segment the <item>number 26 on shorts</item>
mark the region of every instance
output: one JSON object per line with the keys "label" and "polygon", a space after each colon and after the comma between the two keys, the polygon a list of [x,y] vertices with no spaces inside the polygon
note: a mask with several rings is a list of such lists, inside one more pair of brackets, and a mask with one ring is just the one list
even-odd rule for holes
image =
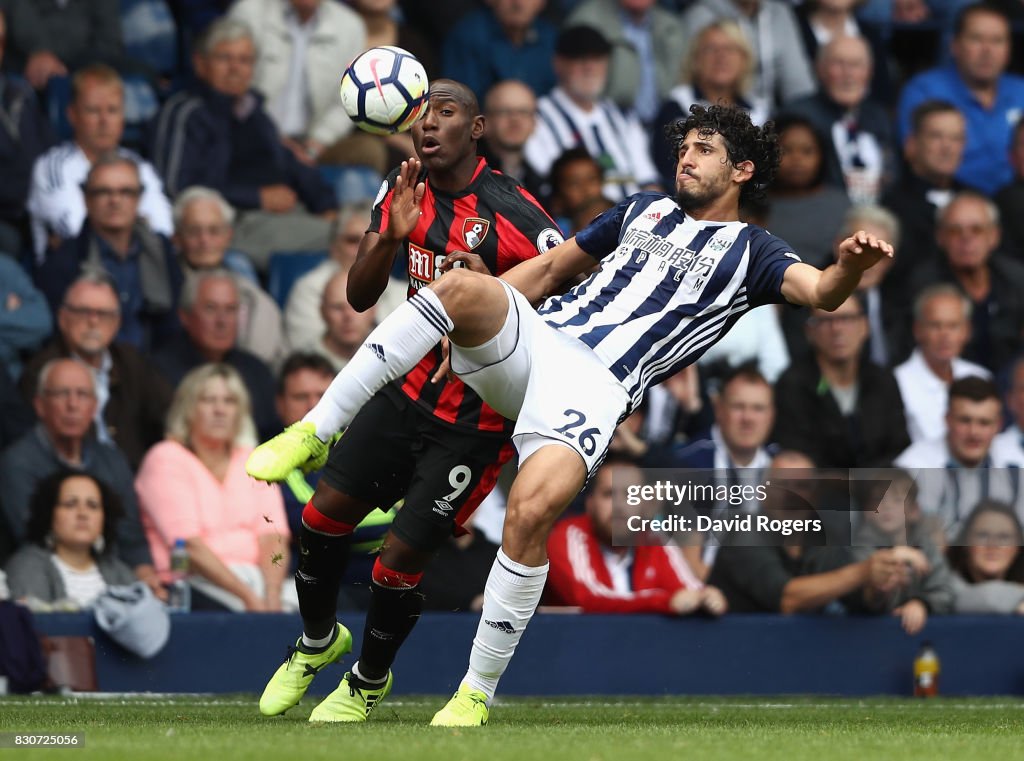
{"label": "number 26 on shorts", "polygon": [[591,456],[596,452],[597,442],[595,437],[600,435],[600,429],[595,427],[585,429],[576,434],[571,431],[586,424],[587,419],[585,414],[575,409],[566,409],[563,413],[570,421],[554,431],[569,440],[578,439],[579,446],[587,456]]}

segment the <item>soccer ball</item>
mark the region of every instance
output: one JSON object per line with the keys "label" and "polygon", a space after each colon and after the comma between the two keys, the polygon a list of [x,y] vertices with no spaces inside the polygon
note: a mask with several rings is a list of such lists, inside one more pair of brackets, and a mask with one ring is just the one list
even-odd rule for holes
{"label": "soccer ball", "polygon": [[417,58],[402,48],[391,46],[382,46],[369,49],[355,58],[346,69],[341,79],[340,94],[343,105],[350,118],[362,129],[370,133],[385,135],[408,130],[422,113],[427,101],[428,81],[424,68]]}

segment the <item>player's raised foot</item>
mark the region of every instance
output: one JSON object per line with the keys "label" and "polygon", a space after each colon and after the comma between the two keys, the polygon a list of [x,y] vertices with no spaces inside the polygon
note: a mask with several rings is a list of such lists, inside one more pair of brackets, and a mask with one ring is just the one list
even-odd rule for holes
{"label": "player's raised foot", "polygon": [[393,674],[389,671],[385,681],[381,684],[370,683],[356,677],[350,672],[346,673],[339,686],[314,708],[309,718],[309,722],[364,722],[371,712],[390,692],[393,681]]}
{"label": "player's raised foot", "polygon": [[256,447],[247,460],[246,471],[252,477],[262,481],[275,482],[285,480],[294,469],[301,468],[307,472],[322,468],[326,461],[328,453],[328,446],[316,436],[315,425],[311,422],[300,421],[288,427],[284,431],[268,441]]}
{"label": "player's raised foot", "polygon": [[334,638],[323,651],[313,653],[305,651],[300,638],[286,660],[276,671],[266,686],[259,703],[260,712],[266,716],[274,716],[283,713],[300,701],[316,674],[326,666],[336,662],[352,649],[352,636],[348,629],[337,623]]}
{"label": "player's raised foot", "polygon": [[486,695],[482,692],[472,689],[469,685],[462,683],[454,695],[444,707],[434,715],[430,725],[442,727],[464,727],[481,726],[487,724],[489,714]]}

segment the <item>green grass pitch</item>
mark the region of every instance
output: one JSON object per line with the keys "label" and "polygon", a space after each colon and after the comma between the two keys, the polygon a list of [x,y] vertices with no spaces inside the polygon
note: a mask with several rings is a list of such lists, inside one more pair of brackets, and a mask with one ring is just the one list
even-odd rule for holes
{"label": "green grass pitch", "polygon": [[370,721],[361,725],[310,725],[306,719],[315,702],[309,699],[279,718],[259,717],[254,696],[12,697],[0,700],[0,732],[85,733],[83,749],[0,750],[0,758],[60,758],[69,761],[132,759],[191,761],[246,759],[388,761],[403,759],[450,761],[617,761],[631,758],[646,761],[739,759],[743,761],[865,759],[942,761],[946,759],[1024,759],[1024,702],[1019,698],[952,699],[694,698],[629,699],[596,697],[500,700],[492,710],[490,726],[477,730],[433,729],[426,724],[446,698],[396,696],[381,705]]}

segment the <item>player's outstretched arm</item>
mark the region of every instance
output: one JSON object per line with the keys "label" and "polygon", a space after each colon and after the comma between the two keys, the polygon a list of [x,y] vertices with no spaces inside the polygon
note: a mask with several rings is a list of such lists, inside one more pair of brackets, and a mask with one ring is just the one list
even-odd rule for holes
{"label": "player's outstretched arm", "polygon": [[556,292],[566,282],[593,267],[597,261],[576,243],[575,237],[571,237],[546,253],[528,260],[508,270],[501,277],[525,296],[533,305],[539,303],[543,298]]}
{"label": "player's outstretched arm", "polygon": [[893,256],[893,248],[889,243],[863,231],[859,231],[839,244],[839,259],[823,271],[803,263],[796,263],[787,268],[783,279],[782,294],[791,303],[832,311],[842,304],[856,289],[862,273],[884,258]]}

